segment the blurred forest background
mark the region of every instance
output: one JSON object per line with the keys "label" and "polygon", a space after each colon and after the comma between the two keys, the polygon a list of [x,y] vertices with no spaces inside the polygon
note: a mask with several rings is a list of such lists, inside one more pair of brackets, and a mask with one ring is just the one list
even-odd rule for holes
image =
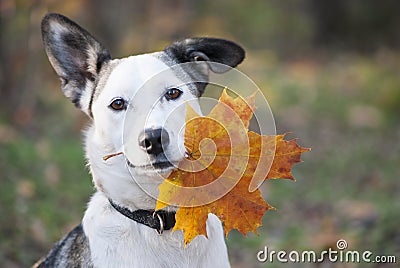
{"label": "blurred forest background", "polygon": [[[266,200],[279,209],[265,214],[263,227],[259,229],[259,236],[251,235],[245,237],[233,231],[227,239],[232,267],[257,267],[267,265],[257,263],[256,254],[265,246],[277,250],[296,250],[311,249],[319,251],[335,246],[339,238],[346,239],[350,249],[369,250],[377,254],[395,255],[400,258],[400,36],[400,0],[351,0],[322,1],[314,0],[262,1],[220,0],[114,1],[100,0],[82,1],[43,0],[39,1],[0,0],[0,267],[28,267],[49,250],[52,245],[80,221],[93,188],[84,160],[81,133],[88,121],[61,93],[58,80],[45,55],[41,40],[40,26],[41,18],[48,12],[59,12],[76,21],[89,31],[109,49],[114,57],[159,50],[175,39],[190,36],[213,36],[231,39],[243,45],[247,51],[247,58],[239,68],[256,82],[267,97],[275,117],[278,133],[293,132],[288,138],[299,137],[301,146],[312,147],[313,151],[304,155],[305,162],[294,167],[297,183],[287,180],[269,181],[262,185]],[[307,267],[396,267],[391,265],[366,264],[327,265]],[[283,264],[274,263],[267,267],[287,267]]]}

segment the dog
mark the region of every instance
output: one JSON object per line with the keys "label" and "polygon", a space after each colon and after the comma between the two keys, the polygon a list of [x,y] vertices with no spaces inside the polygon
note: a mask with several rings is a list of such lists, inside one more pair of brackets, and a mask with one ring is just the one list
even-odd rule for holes
{"label": "dog", "polygon": [[[50,62],[61,81],[61,88],[65,96],[91,119],[90,125],[85,132],[85,147],[86,157],[96,190],[89,203],[81,223],[54,246],[47,256],[38,262],[35,267],[230,267],[221,221],[211,213],[207,221],[207,237],[197,236],[185,249],[182,231],[171,232],[175,222],[176,207],[171,206],[161,211],[155,211],[159,184],[184,157],[182,128],[185,124],[186,102],[190,101],[190,105],[200,113],[199,98],[203,93],[207,84],[209,72],[223,73],[241,63],[245,56],[244,48],[231,41],[215,38],[190,38],[174,42],[162,51],[132,56],[120,59],[112,59],[108,50],[83,28],[63,15],[51,13],[43,18],[41,26],[44,47]],[[123,150],[124,154],[112,157],[107,160],[103,157]],[[189,64],[186,68],[180,64]],[[164,72],[169,75],[157,75]]]}

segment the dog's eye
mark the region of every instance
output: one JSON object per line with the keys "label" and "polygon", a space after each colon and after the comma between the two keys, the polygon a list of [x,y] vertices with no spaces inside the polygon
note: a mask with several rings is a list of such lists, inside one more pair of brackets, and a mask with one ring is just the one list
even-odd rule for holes
{"label": "dog's eye", "polygon": [[122,110],[126,108],[126,104],[124,99],[120,98],[116,98],[118,99],[113,100],[111,104],[110,103],[110,108],[112,108],[112,109],[117,111]]}
{"label": "dog's eye", "polygon": [[179,98],[183,92],[180,90],[176,88],[173,88],[169,89],[165,95],[166,99],[169,100],[173,100]]}

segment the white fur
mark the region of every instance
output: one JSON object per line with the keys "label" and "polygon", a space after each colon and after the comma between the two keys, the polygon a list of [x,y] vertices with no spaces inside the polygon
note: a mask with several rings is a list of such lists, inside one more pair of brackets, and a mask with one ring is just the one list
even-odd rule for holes
{"label": "white fur", "polygon": [[85,214],[83,221],[84,230],[89,239],[92,258],[95,267],[206,267],[229,267],[227,251],[223,236],[223,231],[222,226],[218,218],[214,215],[210,213],[207,223],[207,232],[208,238],[201,236],[196,237],[185,249],[183,245],[183,235],[181,231],[165,231],[160,235],[153,229],[141,224],[139,224],[127,218],[112,208],[107,199],[102,193],[98,192],[93,197]]}
{"label": "white fur", "polygon": [[[126,160],[127,156],[133,165],[144,165],[149,163],[148,155],[138,147],[138,135],[144,128],[162,126],[169,132],[171,142],[165,152],[168,158],[174,161],[182,160],[183,133],[181,129],[185,121],[186,102],[196,97],[187,87],[178,87],[184,92],[178,100],[170,101],[160,98],[169,87],[179,85],[181,81],[174,76],[153,76],[163,71],[168,72],[169,67],[157,58],[157,54],[147,54],[114,61],[115,66],[106,81],[101,81],[104,85],[93,104],[93,124],[86,132],[86,154],[95,185],[98,191],[93,197],[83,218],[83,229],[89,240],[92,257],[95,267],[230,267],[221,223],[217,217],[210,214],[207,223],[207,239],[203,236],[196,237],[184,250],[182,232],[165,231],[160,235],[153,229],[128,219],[111,207],[108,198],[112,199],[115,203],[133,210],[140,209],[154,209],[158,192],[158,186],[171,170],[159,174],[153,170],[128,167]],[[112,111],[108,106],[116,96],[129,100],[129,110],[120,112]],[[123,150],[125,155],[116,156],[104,162],[103,157]],[[191,103],[196,110],[200,111],[198,104]],[[141,94],[143,85],[145,91],[145,95]],[[126,126],[123,120],[127,120]]]}

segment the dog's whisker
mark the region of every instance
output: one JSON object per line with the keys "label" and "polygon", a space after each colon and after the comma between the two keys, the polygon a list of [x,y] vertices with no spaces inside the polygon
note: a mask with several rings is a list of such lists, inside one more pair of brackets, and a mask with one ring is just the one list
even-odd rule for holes
{"label": "dog's whisker", "polygon": [[119,155],[123,155],[125,153],[121,152],[117,152],[119,153],[115,153],[107,155],[102,158],[105,162],[106,161],[111,158]]}

